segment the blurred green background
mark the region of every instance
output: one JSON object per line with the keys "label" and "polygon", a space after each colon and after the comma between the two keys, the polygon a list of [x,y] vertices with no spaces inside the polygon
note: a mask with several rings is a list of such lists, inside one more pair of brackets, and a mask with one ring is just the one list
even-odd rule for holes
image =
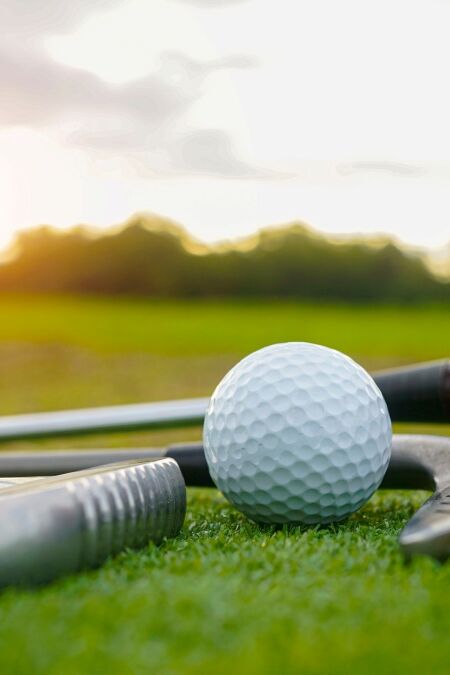
{"label": "blurred green background", "polygon": [[[2,375],[0,382],[0,401],[3,414],[78,407],[84,407],[209,395],[228,369],[244,355],[267,344],[291,340],[308,341],[336,348],[350,355],[370,370],[443,357],[447,353],[450,330],[450,313],[445,305],[407,306],[330,305],[278,300],[259,301],[219,300],[176,301],[135,299],[119,297],[27,296],[0,296],[0,364]],[[64,439],[64,446],[152,444],[200,437],[200,428],[165,432],[135,432],[94,438]],[[60,438],[46,441],[27,442],[27,447],[61,447]],[[15,442],[3,447],[23,447],[23,443]]]}

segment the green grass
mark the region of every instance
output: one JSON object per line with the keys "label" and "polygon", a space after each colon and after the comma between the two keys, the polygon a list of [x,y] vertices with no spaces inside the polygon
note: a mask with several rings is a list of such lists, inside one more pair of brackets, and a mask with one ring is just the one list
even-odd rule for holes
{"label": "green grass", "polygon": [[345,525],[319,530],[261,528],[246,521],[213,492],[191,490],[186,528],[181,536],[159,548],[152,546],[141,552],[127,552],[98,571],[69,578],[41,590],[4,593],[1,604],[0,643],[1,661],[5,674],[42,673],[49,675],[108,672],[123,675],[134,673],[312,673],[447,673],[450,654],[448,604],[450,568],[423,559],[406,568],[395,545],[398,530],[422,497],[389,494],[375,499]]}
{"label": "green grass", "polygon": [[283,301],[259,302],[160,302],[120,298],[92,299],[57,297],[44,298],[0,296],[0,340],[69,344],[104,351],[132,350],[172,356],[199,355],[243,354],[271,343],[289,340],[303,340],[332,346],[347,353],[376,361],[407,361],[423,358],[424,354],[446,355],[450,330],[450,306],[422,307],[339,306],[309,305]]}
{"label": "green grass", "polygon": [[[406,566],[396,545],[398,531],[427,495],[417,492],[381,492],[347,522],[326,529],[264,528],[250,523],[213,490],[190,490],[186,523],[182,535],[158,548],[152,545],[138,552],[127,551],[98,570],[68,578],[41,589],[5,591],[0,596],[0,670],[6,674],[74,675],[80,673],[136,674],[253,673],[447,673],[450,654],[449,628],[450,566],[423,559]],[[226,303],[150,303],[143,301],[0,297],[0,408],[4,413],[208,394],[225,371],[244,353],[273,341],[300,339],[328,344],[344,350],[370,368],[447,356],[450,314],[440,308],[359,308],[307,306],[290,303],[238,304]],[[199,429],[187,431],[145,433],[29,443],[27,447],[153,444],[199,436]]]}

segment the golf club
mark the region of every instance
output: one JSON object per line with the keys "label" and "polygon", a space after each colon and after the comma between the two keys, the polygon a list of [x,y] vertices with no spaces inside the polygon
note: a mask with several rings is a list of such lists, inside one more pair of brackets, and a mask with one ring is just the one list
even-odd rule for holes
{"label": "golf club", "polygon": [[177,463],[169,458],[155,461],[121,463],[49,478],[38,478],[26,481],[22,478],[0,481],[0,586],[29,585],[48,582],[63,575],[98,566],[110,556],[126,548],[136,548],[146,545],[150,540],[158,544],[166,537],[175,537],[183,524],[186,506],[185,484]]}
{"label": "golf club", "polygon": [[[112,432],[129,430],[202,425],[209,402],[209,398],[194,399],[136,404],[76,410],[6,416],[0,418],[0,441],[56,436]],[[383,371],[373,375],[386,401],[393,422],[428,422],[439,423],[450,422],[450,359]]]}
{"label": "golf club", "polygon": [[[407,558],[417,554],[426,554],[442,561],[450,556],[450,438],[442,436],[397,434],[393,436],[391,461],[380,488],[399,489],[421,489],[433,491],[433,496],[420,508],[401,533],[399,539],[400,545]],[[168,457],[174,459],[179,465],[188,486],[213,486],[201,444],[192,443],[159,449],[85,450],[34,452],[0,452],[0,476],[41,474],[74,470],[120,460],[147,460]]]}

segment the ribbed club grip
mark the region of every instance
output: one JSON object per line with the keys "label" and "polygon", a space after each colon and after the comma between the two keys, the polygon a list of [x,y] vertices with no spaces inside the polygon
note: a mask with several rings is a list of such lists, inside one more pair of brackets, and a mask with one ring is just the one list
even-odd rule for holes
{"label": "ribbed club grip", "polygon": [[35,481],[5,489],[0,492],[0,585],[31,584],[47,582],[66,574],[98,566],[109,557],[127,548],[138,548],[152,541],[159,543],[166,537],[173,537],[179,532],[184,520],[186,505],[185,483],[177,463],[171,459],[163,459],[158,461],[116,465]]}

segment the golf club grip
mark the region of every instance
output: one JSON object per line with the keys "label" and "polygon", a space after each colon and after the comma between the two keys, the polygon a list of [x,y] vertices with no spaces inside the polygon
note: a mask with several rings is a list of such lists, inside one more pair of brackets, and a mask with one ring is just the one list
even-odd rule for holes
{"label": "golf club grip", "polygon": [[384,396],[392,421],[441,423],[450,422],[450,359],[379,372],[375,374],[374,379]]}
{"label": "golf club grip", "polygon": [[158,544],[166,537],[176,536],[183,524],[186,506],[185,484],[179,467],[174,460],[165,459],[154,462],[129,462],[38,480],[5,488],[0,491],[0,586],[41,584],[69,573],[96,567],[109,557],[127,548],[137,548],[146,545],[151,540]]}

